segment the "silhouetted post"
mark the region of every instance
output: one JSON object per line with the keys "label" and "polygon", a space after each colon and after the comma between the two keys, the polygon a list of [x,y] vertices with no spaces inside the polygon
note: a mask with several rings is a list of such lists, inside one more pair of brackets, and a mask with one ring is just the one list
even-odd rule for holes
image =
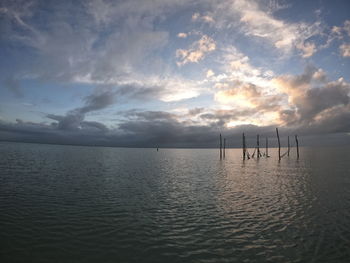
{"label": "silhouetted post", "polygon": [[279,162],[281,159],[281,151],[280,153],[281,149],[280,140],[278,129],[277,127],[276,129],[277,136],[278,142],[278,148]]}
{"label": "silhouetted post", "polygon": [[290,140],[288,135],[288,150],[287,154],[289,157],[290,151]]}
{"label": "silhouetted post", "polygon": [[257,135],[257,156],[258,160],[260,157],[260,153],[259,140],[259,135]]}
{"label": "silhouetted post", "polygon": [[269,157],[268,152],[268,139],[266,136],[266,157]]}
{"label": "silhouetted post", "polygon": [[244,131],[242,134],[242,155],[243,153],[242,157],[243,155],[243,160],[245,160],[245,144]]}
{"label": "silhouetted post", "polygon": [[[242,136],[243,146],[243,160],[245,160],[245,158],[247,151],[247,146],[245,142],[245,136],[243,132]],[[248,158],[249,160],[249,157]]]}
{"label": "silhouetted post", "polygon": [[222,159],[222,137],[220,132],[220,159]]}
{"label": "silhouetted post", "polygon": [[226,144],[226,138],[224,138],[224,142],[223,151],[223,158],[225,158],[225,154]]}
{"label": "silhouetted post", "polygon": [[298,139],[296,134],[295,136],[297,151],[297,159],[299,159],[299,152]]}

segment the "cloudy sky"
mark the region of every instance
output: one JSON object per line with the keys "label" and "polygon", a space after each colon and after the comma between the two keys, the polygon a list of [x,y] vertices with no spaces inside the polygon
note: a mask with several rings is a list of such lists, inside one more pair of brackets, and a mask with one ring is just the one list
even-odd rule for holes
{"label": "cloudy sky", "polygon": [[243,130],[249,135],[273,136],[274,128],[279,126],[284,135],[297,133],[302,136],[311,137],[326,134],[331,137],[338,133],[350,137],[350,1],[302,0],[141,0],[31,1],[1,0],[0,8],[0,140],[8,140],[51,143],[121,146],[152,146],[209,147],[216,146],[219,132],[232,140],[232,146],[239,145],[238,139]]}

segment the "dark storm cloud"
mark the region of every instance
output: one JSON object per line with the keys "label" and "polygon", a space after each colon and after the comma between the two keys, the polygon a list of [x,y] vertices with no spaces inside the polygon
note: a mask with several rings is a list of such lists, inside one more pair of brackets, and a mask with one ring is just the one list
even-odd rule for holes
{"label": "dark storm cloud", "polygon": [[[275,133],[275,127],[269,126],[260,127],[253,125],[243,125],[232,128],[225,128],[216,122],[209,125],[192,125],[178,120],[175,115],[170,114],[166,112],[135,112],[133,116],[120,123],[117,128],[109,128],[98,122],[79,121],[79,126],[71,126],[66,123],[67,127],[58,126],[65,124],[66,116],[51,115],[48,117],[59,122],[47,123],[30,123],[18,120],[17,123],[10,123],[0,122],[0,138],[3,140],[67,144],[86,145],[119,146],[144,147],[218,147],[218,136],[221,132],[223,137],[227,138],[229,147],[241,147],[241,136],[242,132],[246,132],[248,147],[254,147],[257,133],[264,137],[269,137],[271,146],[276,146]],[[285,127],[280,129],[281,136],[292,135],[297,133],[305,136],[311,133],[334,132],[344,132],[344,130],[350,131],[350,116],[349,112],[342,111],[337,113],[336,118],[327,118],[318,124],[300,129],[289,128]],[[318,130],[327,125],[327,130]]]}
{"label": "dark storm cloud", "polygon": [[124,133],[136,139],[141,144],[147,146],[161,145],[164,146],[195,147],[195,146],[200,147],[209,146],[214,147],[217,130],[215,127],[203,125],[202,126],[186,125],[185,123],[178,120],[176,115],[165,112],[155,112],[150,111],[146,112],[137,112],[134,114],[132,119],[125,121],[119,125],[119,129]]}
{"label": "dark storm cloud", "polygon": [[265,132],[264,128],[260,128],[252,125],[233,129],[228,129],[221,126],[216,123],[211,125],[192,125],[178,120],[178,116],[167,112],[157,111],[146,111],[142,112],[134,111],[133,113],[129,112],[127,119],[120,123],[117,129],[106,128],[103,124],[96,122],[83,121],[79,116],[71,115],[61,116],[51,114],[47,117],[55,121],[51,123],[29,123],[19,120],[15,123],[0,122],[0,138],[3,140],[13,140],[17,141],[88,145],[121,146],[136,146],[153,147],[157,146],[168,147],[216,147],[218,134],[220,132],[227,138],[238,140],[235,143],[231,142],[231,146],[240,146],[241,131],[261,132]]}
{"label": "dark storm cloud", "polygon": [[81,124],[84,119],[84,115],[79,113],[68,113],[67,115],[63,116],[52,115],[52,114],[47,115],[47,117],[52,119],[58,121],[57,128],[61,130],[77,130],[81,128]]}
{"label": "dark storm cloud", "polygon": [[299,133],[304,134],[320,134],[343,133],[350,133],[350,107],[349,105],[346,107],[335,107],[328,110],[321,115],[320,115],[318,120],[309,123],[298,127]]}
{"label": "dark storm cloud", "polygon": [[93,111],[100,110],[107,107],[107,106],[112,105],[115,101],[115,93],[112,91],[108,90],[103,92],[95,94],[92,94],[84,98],[85,105],[81,108],[77,109],[81,114],[87,113]]}
{"label": "dark storm cloud", "polygon": [[128,119],[135,119],[147,121],[151,121],[168,120],[175,120],[177,116],[177,115],[168,112],[162,111],[145,111],[129,110],[131,111],[122,112],[118,113],[121,114]]}
{"label": "dark storm cloud", "polygon": [[193,116],[195,116],[201,113],[206,109],[202,108],[195,108],[193,109],[189,109],[188,111],[188,115]]}
{"label": "dark storm cloud", "polygon": [[239,119],[250,116],[256,113],[256,109],[248,109],[244,110],[216,110],[204,113],[199,115],[199,116],[202,120],[206,122],[208,121],[213,125],[220,127],[224,127],[225,125],[231,121],[239,120]]}
{"label": "dark storm cloud", "polygon": [[[46,117],[53,120],[57,121],[57,128],[61,130],[77,130],[94,128],[105,132],[107,129],[103,123],[85,121],[86,114],[96,111],[102,110],[116,103],[118,97],[128,97],[129,100],[141,100],[146,99],[162,92],[162,88],[159,86],[148,86],[136,84],[128,84],[126,85],[107,87],[98,87],[94,93],[83,98],[84,105],[68,112],[66,115],[62,116],[54,114],[47,114]],[[144,114],[146,118],[147,113],[139,112],[134,114],[135,116]],[[168,113],[162,112],[161,114],[168,116]],[[127,114],[132,116],[132,111]]]}
{"label": "dark storm cloud", "polygon": [[343,107],[349,104],[349,97],[348,95],[350,90],[348,85],[344,85],[343,83],[339,82],[334,82],[332,83],[328,83],[322,87],[316,88],[311,89],[307,91],[305,95],[298,104],[298,110],[301,116],[301,120],[309,120],[313,118],[318,114],[323,111],[331,108],[335,106],[339,106]]}
{"label": "dark storm cloud", "polygon": [[[308,66],[303,74],[295,76],[281,76],[278,80],[283,90],[289,97],[294,107],[294,109],[279,111],[280,117],[288,126],[298,126],[302,129],[306,129],[306,127],[317,127],[322,130],[332,130],[332,127],[327,127],[327,124],[333,119],[338,119],[340,113],[343,119],[347,114],[349,108],[350,96],[349,98],[350,89],[350,85],[342,79],[339,79],[335,81],[328,81],[324,72]],[[348,128],[340,124],[344,129],[343,132],[348,132]]]}
{"label": "dark storm cloud", "polygon": [[19,142],[20,141],[25,138],[29,138],[36,139],[38,142],[43,134],[51,134],[55,129],[53,126],[46,124],[41,123],[25,122],[17,118],[16,123],[11,123],[0,121],[0,129],[1,133],[0,133],[2,136],[0,137],[2,140],[13,139],[19,139]]}
{"label": "dark storm cloud", "polygon": [[106,90],[98,91],[88,96],[83,99],[84,103],[82,107],[77,108],[70,111],[64,116],[57,115],[53,114],[47,114],[46,117],[53,120],[57,121],[57,129],[62,130],[70,130],[89,129],[94,128],[101,131],[106,131],[107,129],[105,125],[101,123],[84,121],[86,114],[90,112],[95,111],[101,110],[115,103],[116,92],[108,89]]}
{"label": "dark storm cloud", "polygon": [[[141,146],[152,147],[156,146],[169,147],[218,147],[218,136],[220,132],[227,140],[229,147],[241,147],[241,137],[243,132],[246,134],[248,147],[254,147],[256,144],[256,135],[259,134],[262,138],[269,137],[269,145],[273,147],[277,146],[275,130],[275,126],[242,125],[231,128],[228,128],[223,125],[223,121],[213,115],[209,118],[214,118],[214,122],[208,125],[193,125],[177,120],[177,118],[171,115],[167,119],[165,114],[159,119],[159,113],[148,112],[143,114],[139,114],[137,119],[128,120],[119,125],[119,129],[130,139],[133,146]],[[326,141],[318,140],[312,140],[312,135],[322,135],[338,133],[332,137],[332,144],[350,144],[350,137],[345,134],[346,131],[350,132],[350,110],[330,114],[335,118],[326,118],[318,123],[312,124],[308,126],[301,126],[280,127],[280,134],[282,138],[282,144],[286,143],[285,139],[287,135],[294,137],[295,133],[301,135],[300,141],[302,145],[320,145],[327,144],[327,136],[325,137]]]}

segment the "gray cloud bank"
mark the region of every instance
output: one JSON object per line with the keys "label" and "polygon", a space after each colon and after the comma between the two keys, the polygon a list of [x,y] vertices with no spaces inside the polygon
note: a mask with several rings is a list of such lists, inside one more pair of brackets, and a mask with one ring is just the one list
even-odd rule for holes
{"label": "gray cloud bank", "polygon": [[[275,127],[270,126],[262,127],[251,125],[244,125],[229,129],[216,125],[187,125],[178,121],[166,112],[140,112],[134,114],[133,118],[127,120],[114,129],[108,128],[102,123],[90,121],[85,121],[75,115],[60,116],[50,115],[47,117],[57,121],[50,124],[44,123],[25,122],[18,119],[16,123],[10,123],[0,122],[0,140],[13,141],[43,143],[80,145],[115,146],[116,147],[182,147],[197,148],[208,147],[210,148],[218,146],[218,136],[220,132],[227,138],[229,147],[241,147],[241,135],[244,131],[248,138],[248,145],[252,147],[255,145],[256,134],[269,137],[271,146],[276,146],[275,133]],[[301,145],[321,145],[332,144],[339,145],[350,144],[350,136],[346,133],[319,133],[310,135],[310,131],[313,132],[323,127],[313,127],[304,129],[297,129],[279,128],[284,141],[287,135],[293,136],[294,134],[298,133],[301,139]],[[332,121],[323,124],[327,127],[327,131],[339,131],[338,126],[334,126]],[[339,116],[347,118],[347,128],[349,131],[350,115],[345,116]]]}
{"label": "gray cloud bank", "polygon": [[[210,113],[203,108],[190,109],[187,113],[178,114],[162,111],[151,111],[131,110],[117,112],[118,125],[113,129],[100,122],[86,120],[86,114],[108,108],[111,104],[118,103],[119,90],[115,92],[109,88],[102,92],[98,91],[86,97],[83,106],[70,111],[65,115],[46,114],[46,118],[52,122],[39,123],[27,122],[17,119],[16,123],[0,122],[0,140],[45,143],[83,145],[115,146],[128,147],[217,147],[219,132],[228,139],[228,147],[241,147],[241,135],[244,131],[248,138],[248,144],[254,147],[256,134],[269,137],[271,146],[275,146],[275,126],[266,126],[244,125],[228,128],[225,124],[229,121],[234,120],[237,115],[241,116],[244,112],[229,110],[211,111]],[[315,144],[324,145],[328,143],[333,144],[350,144],[350,136],[346,134],[350,132],[350,115],[348,99],[332,94],[330,102],[325,102],[323,96],[324,90],[320,89],[312,96],[306,95],[303,106],[308,107],[314,105],[315,110],[306,110],[302,107],[289,114],[299,116],[301,125],[286,125],[280,128],[280,132],[284,139],[288,135],[298,134],[301,138],[302,145]],[[310,121],[315,112],[326,108],[327,113],[320,120]],[[326,135],[319,140],[313,135]],[[339,107],[338,103],[343,103],[343,107]],[[196,122],[190,119],[196,116]],[[308,120],[308,125],[303,121]],[[203,123],[210,120],[208,124]],[[310,102],[314,101],[315,105]]]}
{"label": "gray cloud bank", "polygon": [[[246,132],[251,147],[255,145],[255,135],[259,134],[264,137],[275,138],[275,126],[240,125],[230,128],[226,125],[232,121],[238,120],[245,116],[250,116],[256,111],[271,107],[270,102],[264,103],[253,109],[220,110],[201,108],[188,109],[185,113],[145,110],[127,110],[115,112],[113,116],[115,127],[108,127],[105,123],[86,120],[89,114],[98,112],[126,100],[134,100],[137,104],[164,91],[161,86],[146,86],[138,84],[129,84],[116,87],[108,86],[97,87],[94,92],[84,98],[82,106],[71,110],[64,115],[50,114],[46,115],[47,122],[37,123],[19,120],[15,123],[7,123],[0,120],[0,140],[65,144],[137,147],[217,147],[219,132],[228,139],[229,147],[241,147],[241,133]],[[326,75],[322,71],[309,66],[301,75],[284,75],[275,79],[282,92],[288,94],[288,99],[293,107],[287,110],[277,104],[272,108],[278,113],[281,122],[280,132],[284,136],[297,134],[307,138],[303,145],[312,144],[327,144],[327,140],[335,144],[344,144],[350,143],[350,112],[349,84],[342,79],[334,81],[328,81]],[[315,140],[315,135],[328,135],[328,139]],[[275,145],[275,141],[271,140],[271,145]]]}

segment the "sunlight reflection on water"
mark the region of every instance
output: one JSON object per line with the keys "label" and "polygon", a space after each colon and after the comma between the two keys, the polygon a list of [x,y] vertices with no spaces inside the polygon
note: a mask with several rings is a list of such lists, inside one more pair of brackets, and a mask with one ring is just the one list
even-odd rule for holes
{"label": "sunlight reflection on water", "polygon": [[213,149],[154,149],[131,149],[83,147],[6,143],[0,143],[1,150],[0,169],[0,211],[1,253],[6,263],[26,260],[38,262],[289,262],[346,262],[350,257],[350,175],[349,148],[301,148],[301,160],[296,160],[294,153],[278,162],[275,149],[270,150],[271,158],[241,161],[241,151],[237,149],[228,149],[224,160],[219,160],[218,151]]}

